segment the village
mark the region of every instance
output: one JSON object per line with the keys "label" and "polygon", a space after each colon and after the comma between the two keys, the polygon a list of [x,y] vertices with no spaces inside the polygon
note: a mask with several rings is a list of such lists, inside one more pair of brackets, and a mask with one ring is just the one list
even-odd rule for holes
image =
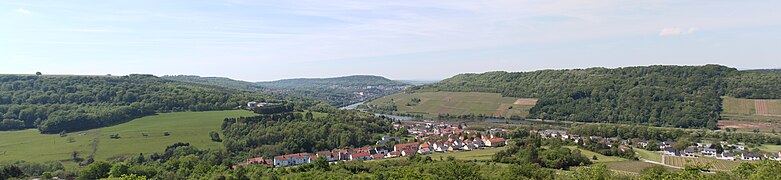
{"label": "village", "polygon": [[663,141],[657,143],[649,140],[633,139],[626,140],[615,137],[608,138],[597,136],[589,136],[583,137],[573,134],[569,134],[563,130],[554,130],[550,129],[539,131],[533,130],[529,133],[537,134],[546,139],[555,138],[576,143],[577,144],[586,141],[595,142],[599,144],[603,144],[609,147],[617,146],[624,147],[631,146],[631,147],[654,150],[663,156],[696,158],[705,157],[710,157],[721,160],[728,160],[733,161],[738,160],[753,161],[765,159],[781,161],[781,152],[769,153],[752,153],[744,143],[730,143],[726,141],[721,141],[717,143],[710,143],[698,142],[681,149],[676,149],[676,141]]}
{"label": "village", "polygon": [[[482,129],[478,130],[466,128],[466,123],[452,123],[426,121],[414,123],[394,123],[393,128],[397,130],[405,130],[410,135],[406,138],[394,137],[386,135],[376,142],[374,146],[369,146],[354,148],[335,149],[328,151],[322,151],[311,153],[305,152],[275,156],[271,159],[266,159],[262,157],[250,158],[236,166],[260,164],[275,167],[283,167],[300,165],[314,162],[317,158],[322,157],[329,162],[379,160],[410,156],[415,154],[424,155],[429,155],[433,153],[443,153],[480,150],[487,148],[495,148],[507,145],[510,139],[505,137],[509,130],[501,128]],[[547,129],[545,130],[530,130],[529,134],[536,134],[545,139],[558,139],[580,145],[587,143],[594,143],[610,147],[616,147],[622,151],[633,152],[631,148],[637,148],[651,150],[661,156],[695,158],[705,157],[733,161],[739,160],[752,161],[764,159],[781,160],[781,152],[771,153],[752,153],[744,143],[729,143],[725,141],[714,143],[708,143],[700,142],[681,149],[676,149],[676,141],[666,141],[656,142],[651,140],[633,139],[622,139],[617,137],[583,136],[571,134],[564,130]]]}
{"label": "village", "polygon": [[393,123],[394,129],[399,130],[405,129],[413,138],[406,143],[398,143],[387,147],[387,143],[402,142],[400,137],[385,136],[376,142],[375,146],[368,146],[356,148],[335,149],[328,151],[321,151],[313,153],[300,153],[275,156],[271,159],[266,159],[262,157],[250,158],[245,161],[240,163],[233,167],[258,164],[276,167],[283,167],[300,165],[314,162],[318,158],[322,157],[329,162],[367,160],[377,160],[409,156],[417,154],[422,155],[429,155],[433,153],[442,153],[479,150],[486,148],[495,148],[504,146],[508,143],[508,139],[498,136],[505,133],[509,130],[497,128],[482,131],[476,130],[468,130],[464,129],[466,125],[461,123],[451,124],[441,122],[437,123],[433,122],[403,125],[400,123]]}

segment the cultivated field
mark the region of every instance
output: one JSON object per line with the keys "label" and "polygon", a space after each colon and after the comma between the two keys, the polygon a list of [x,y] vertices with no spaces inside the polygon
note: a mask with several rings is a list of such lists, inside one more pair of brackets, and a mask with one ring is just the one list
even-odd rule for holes
{"label": "cultivated field", "polygon": [[736,128],[743,131],[752,131],[756,129],[766,132],[769,132],[773,130],[780,131],[781,129],[781,104],[781,100],[764,100],[744,99],[727,97],[723,97],[723,111],[722,116],[725,120],[720,120],[718,124],[720,128]]}
{"label": "cultivated field", "polygon": [[[380,98],[368,103],[369,105],[380,106],[392,104],[396,106],[398,112],[402,113],[421,114],[431,116],[435,116],[439,114],[463,115],[474,114],[481,114],[502,117],[518,116],[525,117],[528,113],[529,109],[536,104],[537,99],[531,99],[507,97],[503,97],[499,94],[495,93],[459,92],[421,92],[417,93],[400,93]],[[413,101],[413,99],[419,99],[419,102]]]}
{"label": "cultivated field", "polygon": [[[109,127],[78,132],[68,133],[68,137],[61,137],[57,134],[41,134],[35,129],[16,131],[0,131],[0,154],[0,160],[21,160],[38,162],[55,160],[67,162],[75,150],[85,159],[89,156],[94,156],[96,160],[104,160],[123,155],[137,155],[142,152],[147,156],[154,152],[163,152],[166,146],[179,142],[186,142],[203,149],[210,148],[221,148],[220,143],[210,141],[209,131],[219,131],[223,119],[229,117],[254,116],[252,112],[240,110],[228,111],[190,112],[165,113],[136,119],[129,122]],[[119,134],[121,138],[117,139],[110,139],[110,134]],[[164,132],[170,132],[170,136],[163,136]]]}
{"label": "cultivated field", "polygon": [[477,150],[469,151],[450,152],[446,153],[433,153],[429,156],[435,160],[439,160],[440,158],[445,159],[449,156],[453,156],[456,160],[465,160],[470,161],[475,160],[480,161],[487,160],[491,160],[496,152],[506,149],[506,147],[501,147],[497,148],[489,148]]}
{"label": "cultivated field", "polygon": [[[657,166],[661,166],[661,165],[654,164],[641,161],[635,161],[627,160],[625,161],[613,162],[605,163],[606,166],[610,169],[614,170],[630,172],[635,173],[639,173],[643,170],[650,167]],[[677,169],[664,166],[661,167],[663,167],[667,169],[672,171],[677,170]]]}
{"label": "cultivated field", "polygon": [[688,163],[695,163],[706,164],[706,163],[711,165],[713,170],[728,171],[732,170],[739,165],[743,161],[737,161],[721,160],[710,158],[703,157],[697,158],[684,157],[672,156],[663,156],[664,164],[670,165],[678,167],[684,167]]}

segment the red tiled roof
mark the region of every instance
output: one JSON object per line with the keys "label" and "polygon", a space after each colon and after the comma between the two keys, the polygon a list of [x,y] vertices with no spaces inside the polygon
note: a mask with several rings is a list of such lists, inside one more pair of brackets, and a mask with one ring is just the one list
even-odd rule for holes
{"label": "red tiled roof", "polygon": [[403,153],[409,155],[414,154],[417,152],[414,150],[406,150],[402,152],[405,152]]}
{"label": "red tiled roof", "polygon": [[389,152],[390,155],[395,155],[396,156],[401,155],[401,152]]}
{"label": "red tiled roof", "polygon": [[371,154],[367,152],[363,152],[359,153],[351,154],[350,156],[353,158],[366,157],[371,156]]}
{"label": "red tiled roof", "polygon": [[332,156],[332,153],[328,151],[319,151],[321,152],[316,152],[316,156]]}
{"label": "red tiled roof", "polygon": [[488,140],[492,143],[503,142],[506,140],[503,138],[492,138]]}
{"label": "red tiled roof", "polygon": [[399,149],[413,147],[418,147],[419,144],[415,142],[411,143],[399,144],[394,145],[394,147]]}
{"label": "red tiled roof", "polygon": [[275,160],[284,161],[288,159],[284,156],[275,156],[274,158]]}
{"label": "red tiled roof", "polygon": [[375,154],[371,156],[373,157],[371,158],[376,159],[382,159],[384,156],[384,154]]}
{"label": "red tiled roof", "polygon": [[265,162],[264,158],[260,157],[256,158],[253,158],[247,159],[247,163],[261,163]]}
{"label": "red tiled roof", "polygon": [[299,153],[295,154],[291,154],[279,156],[275,156],[274,159],[282,161],[287,160],[290,158],[304,158],[306,156],[310,156],[309,153]]}

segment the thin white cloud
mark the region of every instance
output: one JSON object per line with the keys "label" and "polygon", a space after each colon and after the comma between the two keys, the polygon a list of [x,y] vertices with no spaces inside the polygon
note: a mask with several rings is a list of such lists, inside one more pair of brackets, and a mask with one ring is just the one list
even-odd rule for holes
{"label": "thin white cloud", "polygon": [[667,28],[663,28],[659,33],[659,36],[672,36],[689,34],[693,33],[698,30],[696,27],[691,27],[687,29],[676,27],[671,27]]}
{"label": "thin white cloud", "polygon": [[18,13],[25,14],[31,14],[32,12],[26,9],[22,8],[20,8],[16,9],[17,14]]}

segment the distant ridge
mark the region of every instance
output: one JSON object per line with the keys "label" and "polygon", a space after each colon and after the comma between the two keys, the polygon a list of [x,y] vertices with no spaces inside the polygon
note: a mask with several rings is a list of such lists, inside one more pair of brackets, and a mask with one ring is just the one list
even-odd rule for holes
{"label": "distant ridge", "polygon": [[175,75],[171,76],[163,76],[162,78],[175,81],[185,82],[240,90],[253,91],[273,92],[312,98],[327,102],[332,105],[339,107],[376,98],[398,92],[411,85],[406,83],[391,80],[381,76],[363,75],[356,75],[340,77],[324,78],[303,78],[287,79],[265,82],[250,82],[235,80],[223,77],[203,77],[191,75]]}

